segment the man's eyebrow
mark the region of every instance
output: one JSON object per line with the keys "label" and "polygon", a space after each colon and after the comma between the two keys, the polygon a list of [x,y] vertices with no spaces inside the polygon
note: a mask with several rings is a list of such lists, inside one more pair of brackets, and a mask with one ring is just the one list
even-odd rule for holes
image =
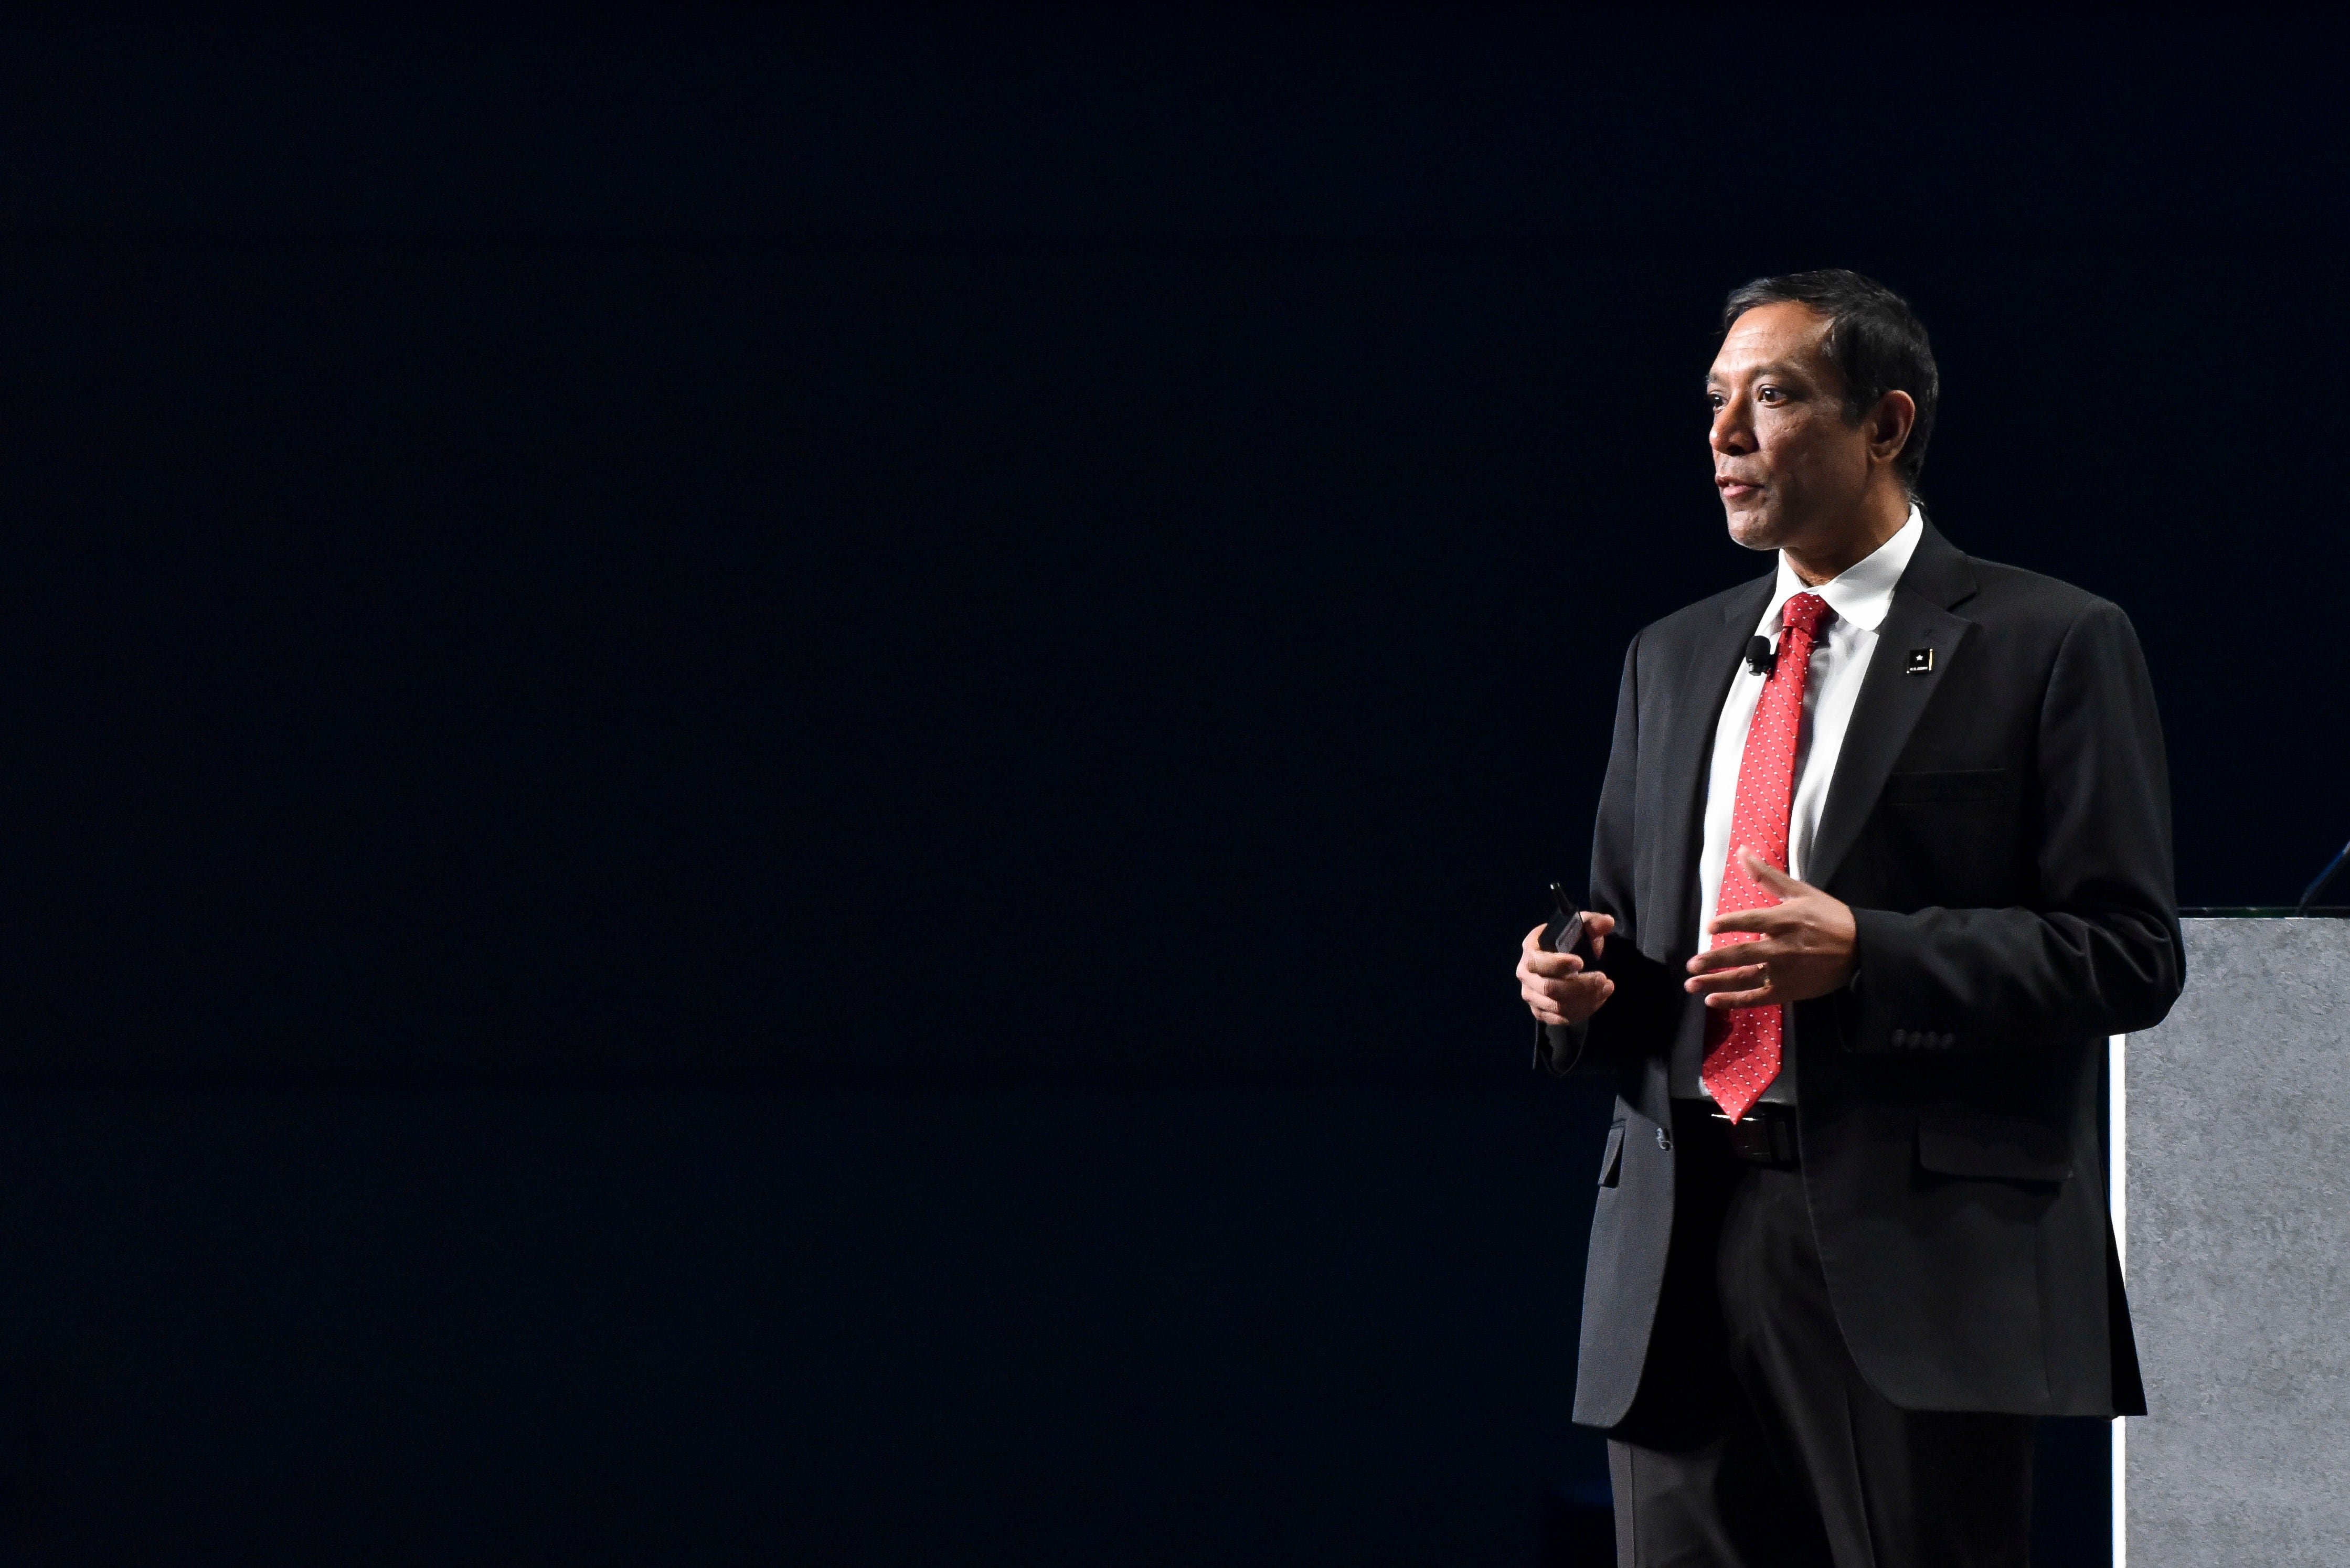
{"label": "man's eyebrow", "polygon": [[[1775,359],[1758,365],[1746,368],[1738,373],[1742,379],[1777,375],[1802,375],[1805,373],[1798,361],[1791,359]],[[1717,371],[1709,371],[1704,383],[1709,389],[1721,384],[1727,379]]]}

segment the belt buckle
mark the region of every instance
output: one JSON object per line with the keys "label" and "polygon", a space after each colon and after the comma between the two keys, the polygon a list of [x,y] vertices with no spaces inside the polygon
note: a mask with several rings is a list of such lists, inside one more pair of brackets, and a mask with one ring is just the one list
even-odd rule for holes
{"label": "belt buckle", "polygon": [[1725,1123],[1731,1153],[1746,1162],[1779,1166],[1792,1166],[1797,1162],[1794,1118],[1782,1115],[1777,1107],[1757,1105],[1743,1118],[1732,1123],[1725,1113],[1716,1110],[1711,1114]]}

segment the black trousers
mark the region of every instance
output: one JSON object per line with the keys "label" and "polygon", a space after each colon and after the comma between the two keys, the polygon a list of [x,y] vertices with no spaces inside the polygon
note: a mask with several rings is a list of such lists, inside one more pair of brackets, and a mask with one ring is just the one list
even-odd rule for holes
{"label": "black trousers", "polygon": [[1722,1126],[1696,1105],[1676,1104],[1676,1211],[1666,1279],[1639,1397],[1608,1441],[1620,1568],[1977,1568],[2028,1563],[2034,1422],[2028,1417],[1901,1410],[1868,1386],[1848,1354],[1827,1293],[1799,1172],[1742,1164],[1730,1153]]}

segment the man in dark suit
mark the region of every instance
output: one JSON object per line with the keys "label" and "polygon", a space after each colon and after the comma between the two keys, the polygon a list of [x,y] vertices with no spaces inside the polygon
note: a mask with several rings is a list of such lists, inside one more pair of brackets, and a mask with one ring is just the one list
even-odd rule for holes
{"label": "man in dark suit", "polygon": [[1585,1291],[1575,1420],[1607,1428],[1623,1564],[2020,1564],[2027,1560],[2033,1418],[2144,1410],[2100,1165],[2095,1090],[2105,1037],[2159,1022],[2182,986],[2164,749],[2139,643],[2117,607],[2062,582],[1965,556],[1922,517],[1915,490],[1939,392],[1928,337],[1899,296],[1855,273],[1825,271],[1759,281],[1731,295],[1709,384],[1716,481],[1736,541],[1778,553],[1775,571],[1648,626],[1627,651],[1592,854],[1594,967],[1526,940],[1517,972],[1551,1068],[1612,1075],[1618,1097],[1602,1162]]}

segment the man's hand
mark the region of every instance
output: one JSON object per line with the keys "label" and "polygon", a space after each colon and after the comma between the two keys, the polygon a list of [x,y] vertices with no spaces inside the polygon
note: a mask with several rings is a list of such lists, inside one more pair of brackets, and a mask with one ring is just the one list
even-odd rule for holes
{"label": "man's hand", "polygon": [[[1587,1020],[1611,996],[1615,982],[1598,971],[1585,971],[1581,959],[1573,954],[1544,951],[1539,944],[1545,927],[1538,924],[1525,936],[1516,972],[1521,981],[1522,995],[1537,1020],[1545,1024],[1575,1026]],[[1615,928],[1612,916],[1587,912],[1585,919],[1595,956],[1603,951],[1606,935]]]}
{"label": "man's hand", "polygon": [[1856,963],[1856,926],[1850,908],[1816,888],[1792,877],[1749,851],[1741,850],[1741,863],[1750,877],[1782,901],[1775,905],[1718,917],[1709,923],[1708,933],[1758,932],[1759,940],[1727,944],[1697,953],[1690,961],[1685,991],[1702,996],[1708,1007],[1723,1008],[1791,1003],[1826,994],[1848,981]]}

